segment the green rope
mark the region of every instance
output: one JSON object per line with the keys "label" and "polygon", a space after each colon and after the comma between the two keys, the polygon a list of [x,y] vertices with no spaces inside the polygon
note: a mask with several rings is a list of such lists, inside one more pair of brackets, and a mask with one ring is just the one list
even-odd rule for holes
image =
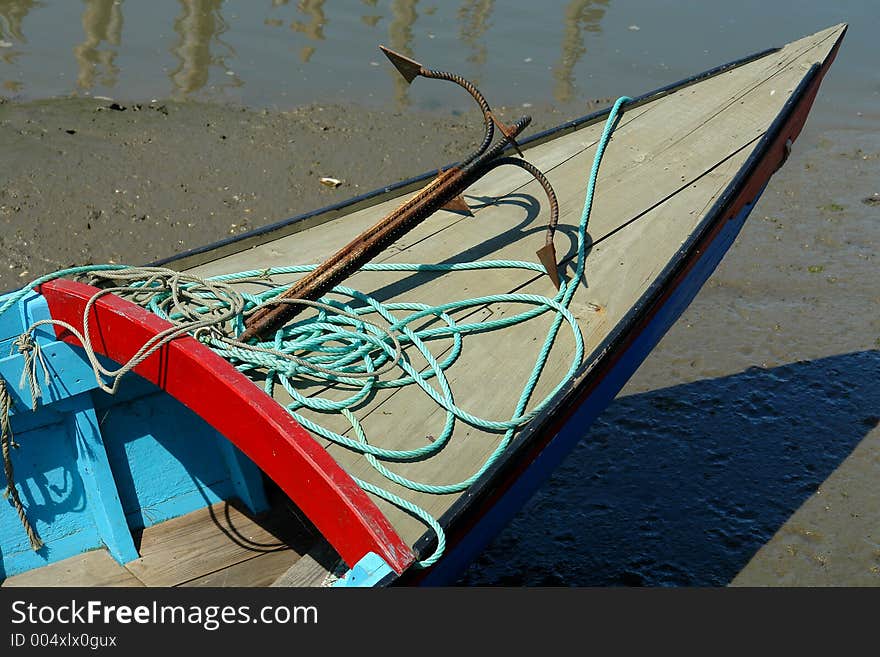
{"label": "green rope", "polygon": [[[347,449],[360,453],[376,471],[393,483],[415,491],[436,494],[460,492],[472,485],[500,458],[518,429],[542,412],[582,364],[585,346],[577,321],[568,308],[584,271],[588,225],[600,162],[627,97],[622,97],[612,106],[599,142],[587,183],[584,206],[578,228],[576,265],[571,279],[563,279],[555,298],[519,293],[489,295],[431,306],[413,302],[383,303],[362,292],[340,285],[332,292],[348,301],[326,298],[311,303],[318,315],[282,328],[271,339],[246,345],[230,337],[242,333],[245,315],[284,292],[290,285],[277,286],[258,294],[228,291],[234,285],[312,271],[318,265],[304,265],[240,272],[212,277],[203,281],[171,272],[174,281],[169,283],[158,268],[140,269],[117,265],[77,267],[46,275],[6,298],[0,309],[0,315],[36,286],[54,278],[87,274],[105,281],[126,280],[126,286],[112,287],[178,327],[164,341],[179,336],[181,325],[244,373],[258,371],[265,376],[264,390],[271,395],[278,384],[292,397],[287,410],[306,429]],[[458,406],[445,373],[461,355],[464,336],[500,330],[538,317],[551,312],[552,323],[510,418],[497,420],[480,417]],[[433,442],[413,450],[389,450],[370,444],[360,422],[351,411],[376,390],[416,385],[445,411],[444,428]],[[434,484],[413,481],[394,472],[381,462],[411,462],[425,459],[445,448],[458,421],[502,437],[478,470],[462,481]],[[542,265],[523,261],[495,260],[448,264],[368,263],[361,270],[381,272],[450,272],[512,268],[546,274]],[[537,403],[529,404],[563,322],[569,326],[574,342],[570,366],[555,387]],[[444,532],[437,521],[424,510],[392,492],[356,478],[359,487],[395,505],[426,523],[438,536],[434,552],[416,565],[428,568],[441,557],[445,548]],[[516,314],[482,322],[456,323],[453,314],[491,304],[513,304],[520,308]],[[303,395],[296,384],[304,378],[352,391],[348,398],[334,400]],[[304,415],[304,411],[342,414],[351,426],[355,438],[344,437]],[[427,344],[436,340],[452,340],[448,355],[437,361]],[[410,361],[405,351],[411,346],[428,364],[420,371]],[[130,363],[115,372],[95,369],[100,385],[108,389],[101,376],[127,372],[134,366]],[[141,360],[165,343],[154,341],[137,352]],[[441,325],[418,329],[411,328],[421,320],[437,320]],[[389,381],[378,376],[395,368],[404,374]],[[229,307],[242,308],[230,318]]]}

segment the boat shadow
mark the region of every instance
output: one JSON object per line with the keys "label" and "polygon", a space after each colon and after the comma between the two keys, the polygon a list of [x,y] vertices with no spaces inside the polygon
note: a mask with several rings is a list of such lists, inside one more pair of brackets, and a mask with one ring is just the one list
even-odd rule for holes
{"label": "boat shadow", "polygon": [[688,383],[619,398],[600,416],[587,435],[509,525],[459,579],[459,585],[568,586],[726,586],[753,556],[880,422],[880,350],[866,350],[767,369],[755,367],[734,375]]}

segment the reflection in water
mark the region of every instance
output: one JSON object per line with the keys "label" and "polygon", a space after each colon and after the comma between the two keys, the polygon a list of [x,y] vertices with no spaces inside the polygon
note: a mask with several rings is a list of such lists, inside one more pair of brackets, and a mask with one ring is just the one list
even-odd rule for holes
{"label": "reflection in water", "polygon": [[[268,26],[277,27],[282,26],[284,22],[281,19],[268,17],[264,20],[264,24]],[[272,0],[272,6],[273,8],[281,6],[284,6],[288,4],[288,0]]]}
{"label": "reflection in water", "polygon": [[0,0],[0,37],[5,41],[9,39],[13,39],[20,42],[27,42],[21,30],[21,25],[24,18],[30,11],[33,7],[41,7],[42,3],[32,0]]}
{"label": "reflection in water", "polygon": [[575,94],[573,70],[586,50],[583,38],[582,31],[597,33],[601,32],[600,24],[608,5],[609,0],[572,0],[566,8],[561,58],[553,73],[556,83],[554,94],[555,100],[561,103],[571,101]]}
{"label": "reflection in water", "polygon": [[467,60],[476,64],[484,64],[487,57],[487,50],[483,38],[488,28],[495,0],[465,0],[457,12],[460,23],[460,39],[469,46],[472,51]]}
{"label": "reflection in water", "polygon": [[[174,21],[173,28],[179,37],[178,44],[170,50],[180,63],[170,75],[174,87],[185,95],[203,88],[208,82],[211,66],[215,65],[223,68],[224,72],[228,71],[225,61],[226,56],[235,57],[235,51],[219,38],[228,30],[228,25],[220,13],[223,0],[180,0],[181,12]],[[212,55],[211,50],[212,40],[227,51],[227,55]],[[242,82],[236,75],[231,74],[229,85],[234,86],[241,86]]]}
{"label": "reflection in water", "polygon": [[[77,84],[79,88],[88,90],[94,86],[96,75],[100,75],[100,84],[111,87],[116,83],[119,69],[115,64],[117,53],[116,47],[120,46],[123,21],[121,6],[121,0],[85,0],[85,6],[82,16],[82,24],[86,39],[74,48],[74,55],[78,64]],[[105,42],[114,48],[100,49],[101,42]]]}
{"label": "reflection in water", "polygon": [[[368,15],[361,15],[361,21],[366,25],[374,28],[377,24],[384,16],[373,14]],[[377,0],[361,0],[362,4],[375,8],[377,4]]]}
{"label": "reflection in water", "polygon": [[[320,41],[324,40],[323,30],[326,23],[326,19],[323,8],[324,0],[301,0],[297,7],[299,11],[309,17],[310,21],[306,23],[299,21],[293,21],[290,26],[294,31],[304,34],[313,41]],[[315,50],[315,45],[307,45],[301,50],[300,55],[301,61],[305,63],[308,62]]]}
{"label": "reflection in water", "polygon": [[[0,41],[3,46],[0,50],[0,54],[3,61],[8,64],[13,64],[18,52],[11,49],[13,42],[27,43],[21,28],[24,17],[35,7],[41,7],[42,3],[31,0],[0,0]],[[13,91],[19,91],[21,84],[16,81],[5,81],[4,87]]]}
{"label": "reflection in water", "polygon": [[[160,26],[173,22],[172,43],[167,46],[176,63],[168,74],[176,93],[187,95],[204,89],[211,83],[221,87],[242,86],[241,78],[227,68],[236,56],[236,51],[222,39],[231,26],[222,14],[227,4],[222,0],[165,0],[155,3]],[[335,11],[360,13],[361,31],[370,31],[368,39],[375,44],[374,30],[387,21],[387,46],[408,56],[414,57],[417,19],[440,11],[436,2],[418,6],[418,0],[361,0],[344,9],[324,0],[270,0],[250,9],[264,13],[263,24],[268,28],[288,25],[301,49],[297,55],[303,63],[309,62],[319,45],[339,35],[326,35]],[[125,61],[121,43],[123,24],[123,0],[83,0],[81,20],[85,37],[73,49],[77,67],[76,86],[87,91],[101,86],[111,88],[121,85],[122,66],[131,71],[149,69],[154,63]],[[554,98],[559,103],[570,102],[576,95],[575,70],[586,51],[585,38],[588,33],[598,33],[611,0],[568,0],[565,7],[561,39],[561,53],[553,68]],[[496,47],[487,37],[490,27],[508,19],[507,13],[495,14],[497,7],[507,7],[492,0],[461,0],[443,6],[447,19],[454,11],[454,21],[444,20],[445,29],[457,32],[457,43],[466,49],[467,62],[480,68],[486,64],[490,50]],[[54,4],[41,0],[0,0],[0,60],[13,65],[17,71],[23,51],[14,46],[26,42],[24,34],[31,26],[22,23],[40,9],[52,10]],[[409,106],[409,84],[390,67],[387,73],[393,77],[395,103],[399,108]],[[142,41],[148,29],[139,20],[129,26],[127,40]],[[3,88],[13,91],[20,89],[21,81],[10,79],[2,82]],[[265,52],[280,47],[277,33]],[[348,44],[335,42],[330,47],[345,52]],[[47,33],[29,36],[45,41],[54,37]],[[364,34],[343,35],[344,40],[364,38]],[[218,76],[214,67],[222,67]]]}
{"label": "reflection in water", "polygon": [[[391,4],[392,21],[389,25],[389,42],[388,47],[402,54],[412,57],[412,28],[418,17],[416,7],[418,0],[394,0]],[[409,84],[396,70],[390,67],[395,86],[395,98],[398,106],[404,107],[409,104],[408,92]]]}

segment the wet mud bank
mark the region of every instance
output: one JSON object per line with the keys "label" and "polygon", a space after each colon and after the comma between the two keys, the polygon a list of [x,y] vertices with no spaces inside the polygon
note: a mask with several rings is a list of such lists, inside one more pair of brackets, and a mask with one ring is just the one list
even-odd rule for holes
{"label": "wet mud bank", "polygon": [[[352,106],[312,105],[289,111],[273,111],[210,103],[158,101],[125,102],[90,98],[67,98],[37,101],[0,103],[0,244],[6,263],[0,267],[0,290],[10,290],[40,275],[69,266],[108,262],[144,264],[297,215],[460,160],[472,150],[482,137],[481,116],[382,111]],[[535,119],[527,135],[560,122],[564,119],[549,108],[532,110]],[[512,120],[523,113],[500,109],[499,114]],[[340,180],[338,187],[321,184],[321,177]]]}

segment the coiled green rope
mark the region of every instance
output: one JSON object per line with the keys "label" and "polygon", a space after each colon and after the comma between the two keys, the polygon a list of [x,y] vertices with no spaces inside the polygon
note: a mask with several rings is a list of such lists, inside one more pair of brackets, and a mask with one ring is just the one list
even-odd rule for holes
{"label": "coiled green rope", "polygon": [[[186,330],[244,372],[260,370],[265,376],[265,391],[271,395],[276,385],[281,385],[293,400],[286,408],[299,423],[315,434],[363,455],[373,468],[390,481],[409,489],[425,493],[444,494],[463,491],[480,478],[502,455],[517,430],[541,412],[580,366],[584,356],[584,343],[577,321],[567,309],[584,271],[587,230],[600,163],[623,106],[630,98],[620,97],[610,110],[589,174],[583,210],[577,230],[577,264],[571,279],[563,279],[555,298],[517,293],[491,295],[433,306],[417,303],[382,303],[366,294],[341,285],[332,291],[350,302],[326,298],[315,304],[318,316],[281,328],[272,339],[255,345],[238,342],[233,338],[243,330],[245,315],[284,292],[287,286],[278,286],[256,295],[233,291],[231,285],[314,270],[316,264],[240,272],[202,280],[167,270],[110,265],[75,267],[44,276],[6,298],[0,309],[1,315],[37,285],[59,277],[83,275],[118,284],[101,292],[122,294],[176,325],[175,329],[141,349],[131,361],[113,372],[92,363],[102,389],[114,391],[120,377],[167,342]],[[548,313],[556,313],[511,417],[505,420],[483,419],[457,406],[445,372],[458,358],[466,335],[503,329]],[[446,411],[443,430],[433,442],[412,450],[389,450],[370,444],[362,426],[351,410],[377,390],[416,385]],[[442,450],[452,436],[456,421],[504,435],[483,464],[465,480],[443,484],[426,484],[400,476],[381,463],[421,461]],[[548,395],[526,410],[563,322],[569,325],[575,344],[568,371]],[[449,264],[369,263],[363,271],[444,272],[513,268],[545,273],[543,266],[525,261],[496,260]],[[424,510],[392,492],[355,477],[359,486],[424,521],[438,536],[434,552],[416,565],[430,567],[445,551],[445,534],[437,521]],[[517,304],[526,307],[516,314],[491,321],[459,324],[451,317],[455,312],[497,303]],[[294,382],[301,376],[352,388],[352,395],[342,400],[308,397],[298,391]],[[342,414],[351,425],[355,438],[344,437],[303,415],[302,410]],[[434,358],[427,343],[439,339],[452,339],[452,347],[442,361]],[[403,354],[405,347],[412,347],[428,362],[428,368],[418,372]],[[442,326],[415,330],[410,325],[427,318],[440,319]],[[391,380],[380,380],[379,375],[399,367],[405,375]],[[93,354],[87,334],[80,337],[88,353]],[[383,324],[365,318],[377,314]],[[395,313],[409,313],[400,319]]]}

